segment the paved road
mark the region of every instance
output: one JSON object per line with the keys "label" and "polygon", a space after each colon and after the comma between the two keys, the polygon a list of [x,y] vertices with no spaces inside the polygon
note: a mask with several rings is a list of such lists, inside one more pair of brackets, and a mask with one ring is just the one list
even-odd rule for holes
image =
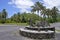
{"label": "paved road", "polygon": [[[36,39],[32,39],[20,36],[18,32],[18,29],[22,27],[14,25],[13,25],[0,25],[0,40],[38,40]],[[56,40],[60,40],[60,33],[56,33]],[[60,23],[59,25],[55,23],[54,25],[53,23],[53,26],[57,26],[56,29],[59,29],[60,27]]]}
{"label": "paved road", "polygon": [[60,30],[60,23],[54,23],[50,25],[54,27],[57,29],[55,30]]}

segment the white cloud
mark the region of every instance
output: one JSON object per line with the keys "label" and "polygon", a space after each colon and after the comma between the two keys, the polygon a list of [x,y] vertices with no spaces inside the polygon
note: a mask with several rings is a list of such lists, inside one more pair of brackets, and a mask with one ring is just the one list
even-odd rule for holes
{"label": "white cloud", "polygon": [[30,9],[33,4],[34,6],[34,3],[30,0],[13,0],[10,2],[7,3],[10,4],[17,8],[20,8],[22,12],[28,11],[27,12],[29,11],[26,9]]}
{"label": "white cloud", "polygon": [[43,0],[45,5],[47,8],[51,8],[55,6],[60,9],[60,0]]}
{"label": "white cloud", "polygon": [[[15,7],[21,9],[20,11],[23,12],[27,11],[25,12],[31,12],[27,9],[30,9],[33,4],[34,6],[34,2],[31,1],[33,0],[10,0],[12,1],[7,3],[14,6],[12,7]],[[55,6],[59,9],[60,9],[60,0],[43,0],[44,5],[48,8],[51,8]],[[36,1],[38,0],[34,0]],[[40,0],[40,1],[41,1],[42,0]]]}

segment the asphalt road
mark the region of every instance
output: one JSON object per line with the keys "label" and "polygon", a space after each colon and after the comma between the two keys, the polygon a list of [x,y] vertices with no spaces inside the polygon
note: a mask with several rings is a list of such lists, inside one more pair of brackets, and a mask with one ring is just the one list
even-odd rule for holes
{"label": "asphalt road", "polygon": [[[19,28],[23,27],[22,26],[12,25],[0,25],[0,40],[38,40],[36,39],[32,39],[25,37],[21,37],[23,36],[19,35],[19,30],[18,32]],[[56,23],[52,25],[51,23],[51,25],[56,27],[56,29],[60,29],[60,23]],[[60,33],[56,33],[56,37],[55,40],[60,40]],[[52,38],[52,40],[53,40],[53,39]]]}

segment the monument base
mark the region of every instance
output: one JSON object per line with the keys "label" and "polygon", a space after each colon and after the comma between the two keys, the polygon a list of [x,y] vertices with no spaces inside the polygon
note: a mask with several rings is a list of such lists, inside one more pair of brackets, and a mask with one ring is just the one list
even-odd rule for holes
{"label": "monument base", "polygon": [[[27,29],[25,28],[24,30],[23,28],[20,28],[19,33],[20,33],[20,35],[25,36],[25,37],[33,38],[33,39],[51,39],[51,38],[55,38],[55,31],[51,30],[54,29],[54,27],[50,27],[50,28],[40,28],[40,31],[38,31],[38,28],[30,28],[29,26]],[[47,29],[47,31],[45,29]],[[48,30],[49,29],[49,30]]]}

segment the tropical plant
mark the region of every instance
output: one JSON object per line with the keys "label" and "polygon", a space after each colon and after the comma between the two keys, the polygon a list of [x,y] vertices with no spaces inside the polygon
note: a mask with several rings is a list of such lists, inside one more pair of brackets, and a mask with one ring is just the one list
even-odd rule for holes
{"label": "tropical plant", "polygon": [[2,23],[5,23],[6,20],[8,15],[6,9],[3,9],[1,13],[1,17]]}
{"label": "tropical plant", "polygon": [[34,12],[37,11],[39,15],[39,11],[41,11],[41,16],[42,14],[44,18],[45,16],[46,10],[45,6],[41,5],[43,4],[39,2],[37,2],[33,5],[35,6],[32,6],[32,10],[30,11]]}
{"label": "tropical plant", "polygon": [[59,10],[58,12],[58,8],[54,7],[53,7],[51,11],[51,15],[52,19],[53,22],[57,22],[57,17]]}

